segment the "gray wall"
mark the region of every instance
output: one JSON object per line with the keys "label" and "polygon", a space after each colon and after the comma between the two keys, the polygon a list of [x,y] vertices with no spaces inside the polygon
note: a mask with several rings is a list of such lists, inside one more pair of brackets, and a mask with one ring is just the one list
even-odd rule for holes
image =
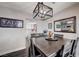
{"label": "gray wall", "polygon": [[[52,25],[53,29],[50,31],[52,31],[55,33],[59,34],[63,34],[64,36],[64,38],[73,39],[77,39],[75,38],[79,37],[79,5],[75,5],[73,6],[68,8],[60,12],[55,15],[54,16],[54,17],[49,20],[47,20],[47,23],[52,22],[53,23],[53,27]],[[76,16],[76,33],[69,33],[59,32],[54,32],[54,26],[54,21],[57,20],[65,18],[72,17],[72,16]],[[76,56],[79,56],[79,51],[78,53],[79,47],[79,43],[77,48],[76,52],[77,50]],[[49,29],[48,28],[48,30],[49,30]]]}
{"label": "gray wall", "polygon": [[[26,48],[27,52],[28,50],[28,42],[26,42],[26,38],[28,35],[29,34],[31,33],[27,30],[26,26],[28,24],[26,23],[35,22],[36,22],[38,27],[37,26],[37,31],[40,32],[42,32],[45,28],[44,27],[44,23],[40,21],[28,21],[30,20],[26,18],[28,18],[28,14],[27,16],[26,13],[25,13],[15,10],[8,8],[0,6],[0,17],[12,18],[22,20],[24,20],[24,28],[0,28],[0,55],[1,55],[15,51],[20,50]],[[26,43],[26,46],[25,44]]]}
{"label": "gray wall", "polygon": [[[16,51],[16,50],[24,49],[25,48],[25,37],[26,37],[26,34],[27,33],[25,29],[26,29],[24,24],[24,28],[0,28],[0,55],[5,54],[10,52]],[[24,13],[21,13],[22,12],[16,11],[16,10],[12,10],[13,9],[5,8],[5,7],[2,7],[0,6],[0,17],[14,18],[14,19],[24,20],[25,22],[27,21],[25,21],[26,18],[26,15]],[[25,23],[24,23],[25,24]]]}

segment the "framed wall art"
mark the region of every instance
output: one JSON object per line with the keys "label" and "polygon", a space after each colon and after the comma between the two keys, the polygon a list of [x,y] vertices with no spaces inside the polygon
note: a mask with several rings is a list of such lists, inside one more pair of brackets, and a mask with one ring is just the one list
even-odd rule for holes
{"label": "framed wall art", "polygon": [[52,29],[52,23],[48,23],[48,29]]}
{"label": "framed wall art", "polygon": [[54,31],[57,32],[63,32],[72,33],[76,33],[76,16],[72,16],[74,17],[71,17],[59,20],[54,21]]}
{"label": "framed wall art", "polygon": [[0,17],[0,27],[5,28],[23,28],[23,20],[20,20],[8,18]]}

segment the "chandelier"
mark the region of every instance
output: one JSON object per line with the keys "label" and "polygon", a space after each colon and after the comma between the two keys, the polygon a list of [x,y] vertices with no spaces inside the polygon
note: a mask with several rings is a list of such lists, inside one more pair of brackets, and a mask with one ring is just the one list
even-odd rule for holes
{"label": "chandelier", "polygon": [[52,17],[53,17],[53,9],[52,8],[48,6],[43,4],[43,2],[38,2],[33,12],[33,19],[38,18],[44,20],[46,20]]}

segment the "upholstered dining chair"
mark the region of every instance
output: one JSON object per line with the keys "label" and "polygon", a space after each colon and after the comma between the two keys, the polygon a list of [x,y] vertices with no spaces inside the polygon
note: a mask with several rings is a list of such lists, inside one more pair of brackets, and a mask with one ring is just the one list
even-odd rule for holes
{"label": "upholstered dining chair", "polygon": [[28,35],[26,38],[26,44],[25,44],[27,51],[27,55],[29,58],[30,54],[29,56],[30,53],[29,50],[30,52],[29,48],[30,50],[30,37]]}
{"label": "upholstered dining chair", "polygon": [[76,52],[76,50],[78,39],[74,40],[69,40],[65,43],[63,51],[63,57],[74,57]]}
{"label": "upholstered dining chair", "polygon": [[71,53],[72,47],[74,40],[68,40],[66,41],[65,42],[65,43],[63,51],[63,57],[69,57]]}
{"label": "upholstered dining chair", "polygon": [[72,47],[72,48],[71,52],[70,57],[75,57],[76,55],[76,51],[79,39],[78,37],[76,40],[74,40]]}
{"label": "upholstered dining chair", "polygon": [[33,42],[33,38],[30,38],[30,42],[29,51],[29,57],[35,57],[35,51]]}
{"label": "upholstered dining chair", "polygon": [[27,54],[28,52],[28,57],[34,57],[35,55],[33,42],[33,39],[29,34],[26,38],[26,44],[28,47],[27,46],[28,51]]}

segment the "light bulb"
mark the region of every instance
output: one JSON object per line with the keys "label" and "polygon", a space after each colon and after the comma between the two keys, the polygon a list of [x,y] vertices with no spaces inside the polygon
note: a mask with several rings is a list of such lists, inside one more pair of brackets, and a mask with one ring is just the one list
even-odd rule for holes
{"label": "light bulb", "polygon": [[40,13],[43,13],[43,10],[40,10]]}

